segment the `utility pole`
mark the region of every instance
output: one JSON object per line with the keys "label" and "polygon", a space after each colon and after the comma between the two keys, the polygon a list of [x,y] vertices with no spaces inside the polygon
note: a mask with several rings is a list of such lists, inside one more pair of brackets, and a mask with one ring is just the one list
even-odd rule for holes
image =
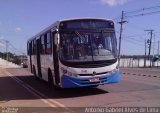
{"label": "utility pole", "polygon": [[118,65],[120,65],[120,62],[121,50],[122,36],[123,28],[123,24],[127,22],[128,21],[124,21],[124,11],[122,11],[121,20],[122,21],[118,22],[120,25],[120,33],[119,42],[119,46],[118,51],[119,49],[118,54]]}
{"label": "utility pole", "polygon": [[[153,49],[152,47],[153,50],[152,59],[154,58],[155,54],[154,50],[155,52],[155,34],[154,32],[153,43],[152,41],[153,45]],[[152,61],[152,67],[154,67],[155,63],[154,65],[153,59]]]}
{"label": "utility pole", "polygon": [[5,43],[6,41],[6,60],[8,61],[9,60],[8,53],[8,43],[9,43],[6,39]]}
{"label": "utility pole", "polygon": [[[160,41],[158,39],[158,50],[157,51],[158,57],[160,57],[159,52],[159,48],[160,50],[159,45]],[[159,65],[159,59],[157,62],[157,69]]]}
{"label": "utility pole", "polygon": [[145,52],[144,63],[144,67],[146,67],[146,43],[147,43],[145,38]]}
{"label": "utility pole", "polygon": [[148,58],[150,61],[150,68],[151,66],[151,57],[150,56],[152,44],[152,40],[153,32],[155,30],[151,29],[150,30],[146,30],[144,31],[149,31],[150,35],[149,43],[149,47]]}
{"label": "utility pole", "polygon": [[160,50],[159,45],[160,41],[158,39],[158,52],[157,52],[159,56],[159,48]]}

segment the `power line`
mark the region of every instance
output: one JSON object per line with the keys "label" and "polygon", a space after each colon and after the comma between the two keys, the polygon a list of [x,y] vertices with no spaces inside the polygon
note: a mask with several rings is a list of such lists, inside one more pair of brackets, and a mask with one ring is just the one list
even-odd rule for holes
{"label": "power line", "polygon": [[131,18],[141,16],[150,15],[158,13],[160,13],[160,11],[156,11],[152,12],[144,13],[134,15],[128,16],[124,16],[127,18]]}
{"label": "power line", "polygon": [[[132,39],[124,38],[124,40],[125,40],[131,43],[131,44],[135,44],[139,46],[143,46],[144,48],[144,44],[143,44],[138,41]],[[133,41],[134,41],[134,42],[133,43]]]}
{"label": "power line", "polygon": [[[142,47],[145,47],[145,49],[148,48],[144,45],[146,44],[142,44],[135,42],[137,41],[130,39],[123,39],[126,41],[134,45]],[[153,51],[159,51],[159,48],[152,48]],[[132,41],[136,41],[134,42]],[[144,42],[143,41],[143,43],[144,43]],[[157,44],[157,46],[158,46],[158,45]],[[158,54],[158,53],[157,52],[157,54]]]}
{"label": "power line", "polygon": [[14,45],[9,42],[9,45],[15,50],[21,54],[25,54],[23,52],[18,49],[14,46],[12,46]]}
{"label": "power line", "polygon": [[129,24],[129,28],[130,27],[138,29],[143,30],[146,29],[141,26],[138,26],[130,22]]}
{"label": "power line", "polygon": [[[124,40],[132,44],[134,44],[138,46],[144,47],[145,44],[141,44],[145,42],[139,43],[141,42],[137,43],[139,42],[131,39],[125,38],[124,39]],[[152,50],[154,50],[158,51],[158,48],[152,48]],[[157,41],[156,43],[158,43]],[[134,41],[134,42],[133,43],[133,41]]]}
{"label": "power line", "polygon": [[[124,38],[130,38],[134,40],[137,40],[137,41],[144,41],[146,37],[148,37],[145,32],[145,34],[131,34],[131,35],[126,35],[126,34],[124,34]],[[154,32],[154,34],[160,33],[160,32]],[[133,38],[133,37],[136,37],[136,38]],[[158,42],[155,42],[155,43],[158,43]],[[137,39],[137,38],[139,38]]]}
{"label": "power line", "polygon": [[120,19],[122,17],[120,16],[117,17],[113,19],[115,21]]}
{"label": "power line", "polygon": [[123,37],[126,38],[131,39],[138,42],[143,42],[145,40],[141,40],[130,37]]}
{"label": "power line", "polygon": [[[118,59],[120,59],[121,46],[122,36],[123,27],[122,27],[124,23],[128,22],[124,20],[127,18],[131,18],[141,16],[148,15],[157,14],[155,13],[160,13],[160,10],[148,12],[145,11],[149,11],[155,9],[160,8],[160,6],[153,6],[151,7],[145,8],[136,10],[134,11],[126,12],[122,11],[121,17],[121,21],[119,22],[120,24],[120,31],[119,44],[119,48]],[[150,38],[151,42],[150,40],[149,55],[150,55],[152,39],[152,34],[153,30],[151,30],[151,40]],[[114,19],[120,18],[118,17]],[[135,40],[134,38],[133,40]],[[143,13],[140,13],[141,12]],[[139,14],[136,14],[137,13]],[[120,63],[120,60],[119,61]]]}
{"label": "power line", "polygon": [[153,9],[160,8],[160,5],[156,6],[154,6],[145,8],[139,9],[133,11],[125,12],[125,14],[135,13],[147,10],[149,10]]}
{"label": "power line", "polygon": [[[130,38],[140,41],[144,41],[145,39],[145,38],[141,36],[144,36],[144,34],[140,35],[136,34],[135,35],[125,36],[127,35],[123,36],[126,38]],[[138,39],[132,38],[132,37],[136,37],[140,39]],[[146,34],[145,33],[145,35],[146,35]],[[143,39],[142,40],[142,38],[143,38]]]}
{"label": "power line", "polygon": [[23,52],[19,50],[14,46],[13,47],[13,43],[12,45],[8,40],[2,39],[0,39],[0,43],[2,43],[2,44],[7,46],[5,47],[7,52],[8,50],[9,52],[9,48],[14,50],[16,53],[16,51],[20,53],[21,54],[25,54]]}

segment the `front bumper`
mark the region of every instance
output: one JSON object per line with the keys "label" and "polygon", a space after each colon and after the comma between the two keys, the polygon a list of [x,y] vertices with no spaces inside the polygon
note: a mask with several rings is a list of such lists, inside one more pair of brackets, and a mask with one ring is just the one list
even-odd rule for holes
{"label": "front bumper", "polygon": [[120,75],[119,71],[117,71],[109,75],[108,74],[100,76],[99,77],[98,75],[99,81],[97,82],[90,82],[89,79],[96,77],[98,76],[85,77],[84,78],[82,77],[73,77],[65,75],[62,75],[61,80],[61,84],[62,88],[72,88],[79,87],[94,86],[107,84],[116,83],[120,81]]}

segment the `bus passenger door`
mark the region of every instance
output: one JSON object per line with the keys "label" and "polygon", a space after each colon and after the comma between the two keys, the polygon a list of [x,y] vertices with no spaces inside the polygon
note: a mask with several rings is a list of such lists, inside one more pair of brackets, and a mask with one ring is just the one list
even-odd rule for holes
{"label": "bus passenger door", "polygon": [[40,39],[37,39],[36,42],[37,46],[36,44],[37,49],[36,47],[37,53],[37,62],[38,76],[40,78],[42,78],[41,67],[40,53]]}
{"label": "bus passenger door", "polygon": [[60,82],[59,69],[59,65],[58,61],[59,63],[58,52],[58,43],[55,42],[55,38],[57,38],[57,36],[55,32],[53,32],[52,35],[53,39],[52,37],[53,41],[53,54],[54,68],[54,73],[55,77],[54,75],[55,79],[55,85],[58,86]]}

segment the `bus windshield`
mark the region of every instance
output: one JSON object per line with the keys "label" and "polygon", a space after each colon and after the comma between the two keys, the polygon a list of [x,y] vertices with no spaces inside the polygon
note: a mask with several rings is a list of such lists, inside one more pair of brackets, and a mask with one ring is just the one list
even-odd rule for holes
{"label": "bus windshield", "polygon": [[102,31],[97,32],[79,31],[66,32],[66,31],[60,33],[60,59],[67,62],[80,62],[95,61],[112,60],[116,58],[117,58],[117,53],[116,42],[115,33],[113,32],[100,32]]}

